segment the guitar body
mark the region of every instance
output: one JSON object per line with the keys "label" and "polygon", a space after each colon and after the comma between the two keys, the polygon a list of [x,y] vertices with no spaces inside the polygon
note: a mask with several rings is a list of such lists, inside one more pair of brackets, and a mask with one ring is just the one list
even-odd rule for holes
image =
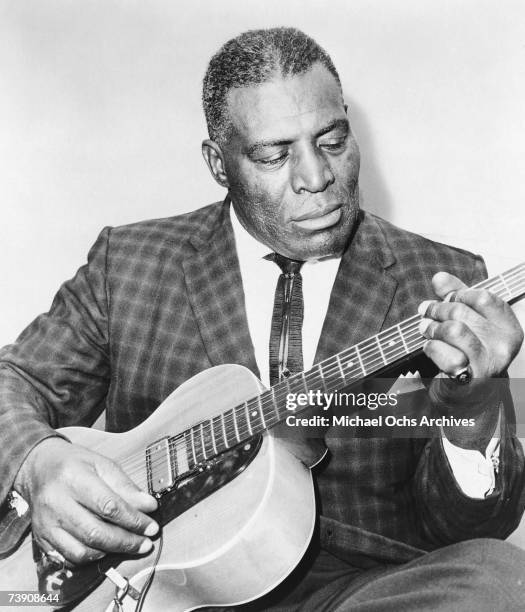
{"label": "guitar body", "polygon": [[[310,470],[290,451],[286,441],[265,434],[256,455],[237,475],[164,526],[162,551],[143,607],[144,611],[189,611],[200,607],[234,605],[258,598],[278,585],[295,567],[307,548],[315,524],[315,503]],[[167,435],[174,435],[205,419],[209,419],[258,394],[263,388],[259,380],[247,369],[237,365],[223,365],[207,370],[189,380],[172,393],[146,421],[128,433],[114,434],[78,427],[59,430],[72,441],[104,455],[125,467],[127,458]],[[0,590],[38,590],[37,577],[33,558],[31,537],[27,536],[16,551],[0,563]],[[159,541],[155,540],[154,551],[145,557],[128,558],[116,566],[118,572],[129,579],[132,586],[140,591],[155,563]],[[116,586],[107,578],[72,608],[79,611],[111,610]],[[143,461],[137,471],[126,471],[141,487],[146,481],[146,468]],[[124,611],[133,611],[137,602],[127,595],[122,602]]]}

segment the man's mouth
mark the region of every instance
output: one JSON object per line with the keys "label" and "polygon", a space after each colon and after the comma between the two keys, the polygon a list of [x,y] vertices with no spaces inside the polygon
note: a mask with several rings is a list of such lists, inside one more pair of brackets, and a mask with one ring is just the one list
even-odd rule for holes
{"label": "man's mouth", "polygon": [[310,212],[305,213],[298,217],[293,219],[293,223],[306,230],[313,231],[325,229],[338,223],[341,218],[342,212],[342,208],[340,204],[338,204],[320,210],[316,209]]}

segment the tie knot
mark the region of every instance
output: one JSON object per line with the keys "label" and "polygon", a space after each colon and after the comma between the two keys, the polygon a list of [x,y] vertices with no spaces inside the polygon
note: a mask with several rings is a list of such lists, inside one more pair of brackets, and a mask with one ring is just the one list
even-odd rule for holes
{"label": "tie knot", "polygon": [[277,253],[272,253],[265,257],[266,258],[274,261],[285,275],[292,276],[299,273],[301,268],[304,263],[303,261],[299,261],[288,258]]}

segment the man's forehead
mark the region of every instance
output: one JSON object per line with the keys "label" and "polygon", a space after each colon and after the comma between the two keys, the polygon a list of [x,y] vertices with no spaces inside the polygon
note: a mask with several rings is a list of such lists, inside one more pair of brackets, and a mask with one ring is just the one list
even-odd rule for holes
{"label": "man's forehead", "polygon": [[262,84],[233,89],[229,92],[227,100],[229,115],[236,132],[246,137],[255,136],[259,138],[270,137],[283,130],[306,129],[319,129],[320,123],[332,121],[337,115],[344,115],[344,106],[341,92],[337,82],[324,66],[318,63],[305,73],[286,77],[277,74],[269,81]]}

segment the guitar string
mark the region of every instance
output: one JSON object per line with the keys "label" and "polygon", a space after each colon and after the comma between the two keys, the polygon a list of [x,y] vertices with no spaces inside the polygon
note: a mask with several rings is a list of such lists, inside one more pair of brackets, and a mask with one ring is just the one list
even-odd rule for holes
{"label": "guitar string", "polygon": [[[511,270],[512,274],[506,274],[506,282],[502,282],[498,277],[481,282],[482,288],[492,288],[500,285],[509,293],[509,288],[514,292],[519,285],[521,279],[510,280],[508,276],[515,276],[519,272],[519,268],[525,267],[523,263],[515,267],[515,269]],[[171,448],[176,447],[187,452],[189,450],[187,440],[183,434],[189,432],[189,436],[194,437],[190,430],[201,426],[210,428],[210,437],[215,436],[212,430],[213,426],[211,419],[197,424],[175,437],[174,441],[169,444]],[[237,438],[237,432],[240,438],[244,438],[245,435],[249,437],[250,428],[239,424],[235,418],[234,411],[240,408],[244,411],[246,405],[250,400],[225,412],[232,413],[225,417],[225,426],[231,430],[231,425],[234,421],[237,424],[235,436],[232,432],[232,438]],[[202,444],[198,445],[193,444],[193,450],[192,454],[196,456],[202,454],[204,459],[209,458],[215,454],[212,447],[206,450],[206,442],[202,436],[202,428],[194,434],[200,438]],[[340,382],[342,377],[338,363],[334,365],[322,370],[319,374],[315,373],[313,378],[318,380],[318,382],[326,384],[327,379],[330,379],[335,371],[337,371],[337,378]],[[378,354],[378,350],[375,342],[376,335],[371,339],[367,339],[358,344],[368,344],[369,348],[361,352],[361,357],[365,359],[371,353]],[[388,338],[392,336],[399,336],[397,325],[377,335],[381,337],[381,342],[387,342]],[[396,358],[406,356],[406,351],[401,351],[397,357],[391,347],[381,345],[383,353],[388,360],[392,360],[391,351]],[[407,338],[407,334],[414,334],[418,329],[409,327],[404,334],[404,339],[407,344],[407,349],[409,344],[415,340]],[[367,363],[368,368],[373,367],[377,364],[381,367],[384,363],[382,357],[378,357],[371,362]],[[416,341],[416,346],[408,349],[410,353],[418,348],[425,342],[420,335]],[[133,455],[124,460],[121,464],[128,469],[132,467],[128,463],[133,459]],[[360,367],[346,373],[345,378],[359,373]],[[273,400],[272,402],[266,402],[266,407],[271,404],[276,414],[280,418],[279,411],[275,409]],[[138,460],[144,462],[144,452],[135,454]],[[409,318],[398,325],[400,326],[413,323]],[[350,347],[338,355],[339,358],[343,353],[351,351],[354,347]],[[233,446],[243,441],[238,439],[227,447]],[[415,318],[419,322],[421,317],[415,314],[411,319]],[[278,394],[273,393],[275,399],[283,399]],[[283,389],[287,394],[289,391],[289,385],[283,385],[287,388]],[[296,375],[287,380],[290,382],[292,378],[298,379],[301,375]],[[259,403],[263,408],[264,413],[264,401]],[[316,384],[309,380],[308,380],[312,387]],[[351,384],[351,380],[347,383],[343,383],[343,385]],[[318,366],[311,369],[318,370]],[[335,359],[330,357],[327,361]],[[259,418],[262,424],[262,420],[259,414]],[[311,371],[309,378],[312,379]],[[228,443],[227,436],[225,442]],[[155,467],[154,463],[151,467]]]}
{"label": "guitar string", "polygon": [[[201,437],[201,443],[204,449],[202,456],[202,460],[208,459],[216,454],[212,448],[208,448],[208,452],[206,454],[206,446],[204,438]],[[185,439],[180,439],[181,443],[180,445],[185,453],[188,453],[189,449],[189,445]],[[241,428],[241,436],[251,437],[248,435],[249,429]],[[229,447],[237,445],[239,442],[235,440],[229,446]],[[198,454],[202,454],[200,450],[197,446],[195,450],[199,450]],[[227,447],[223,447],[220,451],[226,450]],[[141,464],[144,460],[144,455],[140,458],[142,459]],[[195,453],[195,460],[197,460],[197,453]],[[144,473],[144,469],[141,470],[141,472]],[[184,472],[178,476],[187,473]]]}
{"label": "guitar string", "polygon": [[[171,442],[168,446],[172,449],[174,448],[189,453],[191,452],[191,444],[184,436],[184,434],[180,434],[176,438],[176,442]],[[330,384],[337,382],[341,383],[341,375],[338,367],[334,368],[324,374],[324,382]],[[240,438],[250,437],[250,428],[242,424],[238,423],[237,428]],[[344,376],[347,380],[346,385],[352,384],[351,378],[348,374]],[[231,447],[236,445],[241,442],[234,439],[232,443],[228,445]],[[214,454],[212,449],[210,448],[207,454],[209,456],[213,456]],[[378,358],[376,361],[379,365],[384,364],[382,360]],[[361,370],[353,369],[353,374],[357,373],[361,374]],[[275,395],[277,402],[282,394],[277,393]],[[202,454],[202,450],[197,448],[196,450],[198,455]],[[156,465],[164,459],[160,458],[158,462],[151,462]],[[411,352],[418,346],[411,346],[410,348]],[[265,405],[268,406],[269,402],[263,402],[263,410]],[[317,382],[310,381],[313,388]],[[141,457],[141,463],[144,463],[144,454]],[[315,376],[319,379],[319,383],[322,380],[320,376]],[[419,336],[417,340],[418,344],[421,341]],[[233,413],[229,420],[233,421]],[[344,387],[340,383],[339,388]],[[279,415],[279,413],[276,409],[276,414]],[[206,444],[202,445],[206,449]],[[201,441],[204,439],[200,436]],[[360,375],[357,380],[362,377]],[[413,340],[408,342],[414,342]],[[406,356],[406,353],[402,354]],[[234,438],[233,434],[231,438]],[[371,362],[372,366],[373,362]]]}
{"label": "guitar string", "polygon": [[[177,478],[189,473],[198,466],[200,462],[211,459],[218,454],[225,451],[229,448],[233,447],[240,443],[234,439],[228,446],[219,443],[217,452],[206,442],[205,438],[200,437],[200,443],[203,449],[194,441],[193,449],[187,439],[181,436],[177,441],[175,445],[186,455],[187,461],[187,466],[176,473]],[[144,464],[144,454],[141,459],[143,467],[135,472],[136,477],[140,475],[143,482],[138,485],[147,490],[147,475]],[[245,427],[238,427],[240,437],[247,441],[252,435],[252,431]],[[158,456],[158,460],[154,460],[152,463],[157,465],[161,460],[165,463],[166,457]],[[273,426],[275,423],[271,422],[269,426]],[[133,477],[132,473],[129,477]]]}
{"label": "guitar string", "polygon": [[[372,361],[368,358],[372,354],[377,355],[377,348],[375,343],[369,349],[360,351],[363,360],[367,365],[369,369],[374,368],[376,363],[380,363],[384,365],[383,361],[378,357]],[[325,380],[330,378],[337,373],[337,378],[341,379],[339,365],[331,365],[328,367],[323,368],[323,376]],[[250,398],[248,401],[227,411],[232,413],[225,416],[225,427],[229,427],[234,419],[233,412],[235,408],[244,410],[246,404],[251,401],[255,403],[255,398]],[[362,376],[362,372],[360,368],[356,367],[346,371],[345,378],[348,378],[350,384],[353,378],[356,374],[360,379]],[[309,373],[307,382],[313,380],[322,380],[321,374],[317,373],[318,367],[314,366]],[[407,345],[415,341],[409,336],[416,334],[417,328],[406,330],[404,337]],[[388,358],[392,359],[391,353],[393,352],[392,347],[385,347],[384,351]],[[286,394],[289,392],[287,385],[282,381],[278,384]],[[261,403],[263,407],[269,407],[274,402],[263,399]],[[288,379],[289,383],[300,378],[302,373],[299,373]],[[404,349],[393,357],[404,356],[408,356]],[[399,337],[399,332],[397,330],[389,332],[389,335]],[[281,399],[282,395],[279,390],[274,396],[276,400]],[[271,395],[271,389],[264,391],[261,395]],[[351,347],[339,354],[340,359],[344,352],[350,351],[353,347]],[[181,440],[180,445],[186,447],[186,440]],[[416,347],[411,346],[408,350],[410,354]],[[243,432],[249,433],[249,428],[244,428]],[[417,332],[418,342],[421,338]],[[182,437],[183,433],[181,432],[178,437]],[[199,427],[199,423],[192,427]],[[419,319],[419,315],[415,316]],[[355,357],[353,361],[357,361]],[[192,428],[188,428],[188,432]],[[235,443],[239,443],[236,439]],[[344,367],[344,364],[340,364]]]}
{"label": "guitar string", "polygon": [[[240,440],[232,433],[233,442],[228,445],[228,447],[234,446],[241,442],[244,437],[251,437],[250,432],[250,426],[240,423],[233,413],[234,409],[230,409],[233,411],[224,418],[225,428],[231,431],[231,425],[235,420]],[[191,442],[186,439],[191,437],[191,433],[186,436],[182,433],[175,437],[175,441],[170,442],[167,446],[171,450],[182,450],[189,453],[191,450]],[[341,384],[341,375],[338,367],[334,367],[324,371],[324,382],[330,385],[337,381]],[[196,443],[196,454],[201,455],[203,446],[205,451],[207,446],[209,446],[205,456],[209,457],[215,454],[211,445],[202,444],[204,439],[199,431],[198,432],[201,444]],[[313,388],[319,380],[319,383],[322,379],[320,375],[309,376],[309,382]],[[344,377],[349,380],[347,384],[352,383],[351,374],[362,373],[355,368],[352,372],[350,369]],[[264,412],[268,406],[274,406],[273,402],[262,400],[261,404]],[[216,439],[216,435],[211,433],[212,424],[209,422],[203,426],[210,430],[210,440],[212,434]],[[277,402],[281,399],[282,393],[279,392],[274,394]],[[144,454],[140,454],[139,460],[141,464],[144,462]],[[154,460],[150,463],[151,467],[155,467],[159,463]],[[241,403],[241,411],[243,412],[248,407]],[[369,367],[374,367],[375,362],[369,362]],[[411,347],[410,351],[414,350],[417,347]],[[384,363],[378,359],[376,363]],[[408,344],[413,340],[407,340]],[[132,468],[128,464],[127,469]],[[159,458],[159,462],[164,460]],[[340,389],[343,385],[339,385]],[[284,390],[288,393],[288,389]],[[198,424],[193,427],[198,427]],[[226,435],[226,440],[229,438]],[[277,410],[274,411],[279,414]]]}
{"label": "guitar string", "polygon": [[[388,359],[391,361],[392,357],[389,353],[392,352],[392,347],[387,344],[385,346],[383,343],[386,343],[389,338],[399,336],[399,331],[397,330],[397,326],[393,329],[385,330],[385,332],[381,332],[382,339],[382,345],[381,347],[385,355],[388,355]],[[370,345],[369,349],[371,350],[360,351],[361,357],[366,360],[368,355],[371,353],[378,354],[378,349],[377,351],[376,345],[373,339],[368,339],[358,344],[363,344],[367,343]],[[320,382],[324,376],[326,379],[330,374],[330,368],[325,368],[322,370],[322,374],[320,373],[316,375],[319,379]],[[228,426],[230,426],[234,419],[233,414],[226,414],[226,413],[231,412],[235,409],[231,409],[225,413],[225,418],[229,420]],[[405,340],[411,341],[411,339],[407,337],[407,333],[410,334],[415,332],[415,329],[409,329],[405,330],[404,337]],[[373,362],[368,361],[367,364],[369,368],[377,362],[382,363],[378,356]],[[235,408],[244,407],[244,403],[239,406]],[[397,358],[399,356],[394,353],[393,357]],[[353,374],[353,371],[348,371],[348,374]],[[314,372],[310,372],[309,378],[312,378],[311,374]],[[193,426],[196,427],[200,425],[200,423]],[[333,366],[338,368],[338,364]],[[312,368],[312,370],[316,370],[318,368]],[[401,350],[401,356],[404,356]],[[412,352],[413,348],[408,351]],[[398,344],[399,340],[395,343]],[[188,428],[188,430],[192,428]],[[238,440],[235,442],[239,442]]]}
{"label": "guitar string", "polygon": [[[176,448],[183,451],[187,454],[191,449],[193,457],[187,457],[198,465],[197,456],[202,455],[203,461],[216,455],[212,443],[207,449],[206,441],[202,434],[202,429],[206,426],[209,430],[209,437],[212,442],[216,435],[212,432],[213,424],[211,420],[207,420],[197,424],[189,428],[174,438],[169,444],[170,449]],[[225,450],[242,442],[243,437],[250,438],[250,427],[238,423],[234,413],[240,408],[243,412],[246,407],[246,405],[250,400],[225,412],[231,413],[225,417],[225,427],[229,428],[232,434],[233,443],[228,444],[228,436],[221,435],[226,445]],[[326,385],[327,379],[331,378],[334,372],[337,371],[337,376],[336,381],[341,381],[341,376],[338,364],[328,368],[321,373],[315,374],[314,379],[319,379],[316,381]],[[407,339],[405,334],[405,339],[406,343],[415,342],[417,346],[411,346],[409,351],[412,352],[421,346],[425,340],[418,334],[418,339]],[[265,402],[264,400],[258,403],[262,406],[264,415],[264,408],[270,405],[280,421],[281,419],[279,412],[275,405],[275,401]],[[378,357],[367,364],[369,368],[378,364],[380,368],[383,364],[382,357]],[[358,379],[362,377],[358,367],[351,372],[351,375],[358,374]],[[386,332],[390,332],[390,335],[397,334],[397,330],[386,330],[380,334],[382,335]],[[190,446],[184,434],[188,432],[192,440]],[[275,400],[282,400],[282,394],[277,394],[273,393]],[[374,344],[368,353],[372,352],[377,355],[377,349]],[[200,444],[195,445],[194,433],[200,440]],[[340,388],[351,384],[352,380],[347,383],[346,380],[343,385],[340,385]],[[383,351],[385,355],[391,347],[383,347]],[[289,385],[283,385],[287,388],[279,390],[289,392]],[[235,423],[235,435],[231,428],[231,423]],[[364,344],[365,342],[372,343],[374,340],[368,339],[359,344]],[[511,286],[514,291],[516,288],[517,284],[514,281]],[[418,330],[410,328],[409,333],[413,334]],[[143,463],[144,457],[142,453],[139,458]],[[400,352],[399,356],[406,356],[405,352]],[[314,386],[316,383],[309,380],[310,385]],[[258,414],[262,424],[263,421],[259,412]],[[155,467],[156,463],[154,461],[150,466]],[[501,283],[493,282],[490,284],[496,285]],[[350,372],[344,377],[348,379]],[[195,428],[199,428],[199,431],[195,432]],[[158,461],[165,461],[162,457]],[[421,319],[418,315],[415,319]],[[362,355],[366,355],[365,350]],[[271,423],[271,427],[276,423]],[[296,375],[297,379],[301,376]],[[393,358],[389,355],[389,359]],[[310,375],[310,379],[313,377]]]}
{"label": "guitar string", "polygon": [[[336,371],[339,372],[339,368],[338,366],[331,366],[323,370],[325,380],[331,378]],[[230,409],[232,413],[225,416],[224,420],[226,428],[231,428],[231,424],[234,420],[233,411],[235,409]],[[375,365],[374,361],[367,360],[367,355],[374,352],[372,347],[372,349],[368,351],[362,351],[362,356],[367,362],[369,369]],[[355,368],[352,370],[348,370],[344,378],[349,378],[354,374],[361,373],[360,369]],[[315,374],[311,371],[308,377],[308,383],[312,379],[317,379],[321,380],[320,374]],[[263,409],[274,403],[266,400],[262,400],[261,403]],[[184,446],[186,449],[187,445],[185,440],[180,440],[180,447]],[[281,394],[279,392],[274,394],[276,400],[280,399]],[[243,427],[243,434],[249,432],[249,427]],[[242,407],[242,411],[244,409],[246,402],[235,407],[236,408]],[[271,394],[271,390],[267,390],[261,395]],[[405,336],[405,339],[408,344],[413,341]],[[293,378],[296,380],[299,378],[299,374],[289,379],[289,382]],[[254,401],[255,398],[251,398],[247,401]],[[140,459],[142,462],[143,456],[141,453]],[[391,352],[391,348],[386,349],[386,350]],[[402,355],[406,355],[406,352],[403,352]],[[196,427],[200,424],[197,424],[192,427]],[[288,388],[284,389],[288,393]],[[177,437],[182,437],[182,433]],[[411,347],[408,351],[412,352]],[[341,378],[339,373],[337,377]],[[316,370],[315,366],[312,370]],[[169,445],[173,447],[173,443]],[[123,466],[126,462],[122,462]],[[410,333],[417,331],[413,330]],[[192,428],[188,428],[188,430]]]}
{"label": "guitar string", "polygon": [[[179,434],[175,443],[169,443],[170,449],[177,448],[189,455],[192,454],[191,449],[191,445],[186,439],[183,434]],[[241,439],[246,436],[247,438],[251,437],[250,430],[247,426],[240,425],[238,427],[239,435]],[[142,452],[140,459],[141,468],[136,470],[135,474],[143,476],[146,472],[146,468],[144,460],[145,456]],[[152,464],[157,465],[164,462],[165,464],[165,458],[161,457],[157,460],[153,460]],[[230,446],[223,449],[224,451],[240,443],[238,441],[234,441]],[[147,489],[147,477],[142,484],[142,488]],[[212,449],[209,449],[208,455],[210,459],[214,454]],[[335,374],[330,374],[324,378],[332,378]],[[341,380],[340,374],[337,374],[336,380]],[[133,478],[134,474],[128,473],[129,476]],[[185,473],[185,472],[176,475],[179,477]],[[202,454],[202,450],[198,453],[198,454]]]}
{"label": "guitar string", "polygon": [[[195,445],[193,440],[192,448],[190,449],[185,436],[183,434],[189,432],[189,436],[193,438],[192,429],[198,428],[202,425],[203,428],[207,426],[210,430],[210,438],[215,436],[211,429],[213,425],[210,419],[197,424],[175,437],[173,442],[170,442],[170,447],[176,447],[187,452],[192,449],[192,455],[196,456],[192,459],[197,459],[197,455],[202,455],[203,460],[215,455],[213,447],[206,449],[206,442],[202,435],[202,429],[194,433],[200,438],[201,444],[199,445]],[[242,425],[240,427],[234,414],[235,409],[241,408],[244,412],[247,402],[233,408],[226,412],[230,414],[225,417],[225,427],[228,427],[231,431],[231,423],[235,422],[237,426],[235,436],[232,431],[232,438],[236,438],[238,432],[240,438],[244,438],[245,435],[249,437],[250,428]],[[330,378],[335,370],[339,370],[339,365],[337,364],[332,367],[325,369],[320,373],[315,375],[319,382],[326,383],[326,380]],[[399,335],[397,329],[397,325],[378,335],[384,336],[382,339],[384,343],[389,335]],[[383,363],[382,358],[377,357],[374,361],[367,363],[368,367],[375,367],[376,362],[380,367]],[[493,286],[503,284],[496,278],[493,280],[486,281],[482,284],[489,286]],[[375,344],[372,345],[369,351],[362,351],[362,357],[366,357],[367,353],[374,352],[372,353],[377,354],[377,349]],[[271,405],[277,416],[280,418],[279,411],[275,409],[274,402],[266,402],[266,406]],[[505,283],[509,288],[516,289],[517,283],[513,281]],[[345,378],[349,378],[349,375],[360,374],[358,367],[355,371],[347,372]],[[228,445],[227,448],[234,446],[243,441],[234,439],[232,444]],[[392,347],[382,346],[383,352],[385,356]],[[143,463],[144,457],[143,452],[136,455],[139,460]],[[358,344],[374,343],[374,340],[370,339],[366,340]],[[123,462],[128,469],[132,467],[129,464],[129,458]],[[419,336],[417,343],[418,345],[424,343],[424,340]],[[414,347],[410,347],[409,351],[412,352],[420,346],[416,346]],[[282,399],[279,395],[274,393],[274,399]],[[407,333],[414,333],[417,329],[409,329]],[[407,339],[406,334],[404,338],[406,342],[413,342],[413,340]],[[337,379],[341,379],[340,371],[337,373]],[[405,324],[411,320],[406,320],[399,325]],[[286,389],[284,389],[287,393],[289,388],[288,385],[285,385]],[[402,351],[399,356],[407,356]],[[264,400],[261,404],[264,412]],[[224,443],[228,444],[227,435]],[[347,383],[346,380],[344,384],[351,384],[352,380]],[[392,357],[389,353],[387,358],[392,359]],[[516,267],[519,268],[523,266],[523,263]],[[350,347],[347,351],[351,350],[354,347]],[[418,319],[421,317],[417,316],[415,317]],[[312,377],[310,371],[310,380]],[[386,331],[388,334],[385,338]],[[296,378],[300,378],[297,374]],[[155,467],[154,463],[151,467]],[[263,422],[260,416],[261,423]],[[312,369],[318,369],[317,367]],[[311,383],[311,380],[307,381]],[[202,447],[202,449],[198,447]]]}

